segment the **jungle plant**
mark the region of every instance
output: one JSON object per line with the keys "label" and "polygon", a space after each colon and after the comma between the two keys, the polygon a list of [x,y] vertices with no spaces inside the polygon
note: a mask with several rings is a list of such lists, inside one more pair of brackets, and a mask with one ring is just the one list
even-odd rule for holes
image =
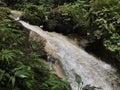
{"label": "jungle plant", "polygon": [[30,4],[27,4],[26,7],[25,11],[24,9],[24,14],[22,18],[32,24],[38,25],[42,25],[45,19],[44,14],[44,12],[45,10],[43,6],[39,6]]}
{"label": "jungle plant", "polygon": [[0,26],[4,24],[2,23],[5,23],[6,19],[7,21],[8,16],[10,13],[10,9],[6,7],[0,7]]}
{"label": "jungle plant", "polygon": [[[6,62],[4,61],[5,66],[8,66],[3,68],[4,69],[0,69],[0,88],[4,88],[5,89],[9,88],[9,90],[14,90],[12,89],[18,88],[20,89],[21,87],[21,90],[24,89],[29,90],[31,89],[33,85],[33,81],[32,78],[33,76],[31,68],[29,66],[25,66],[22,62],[14,62],[9,64],[5,64]],[[2,63],[0,63],[0,64],[4,64]],[[1,66],[0,68],[2,68]]]}
{"label": "jungle plant", "polygon": [[67,81],[63,80],[59,80],[56,76],[52,75],[50,75],[50,78],[42,84],[43,90],[71,90],[71,89]]}
{"label": "jungle plant", "polygon": [[[120,32],[119,28],[120,24],[119,19],[120,21],[120,15],[119,10],[120,12],[119,4],[120,6],[120,1],[118,0],[110,1],[112,0],[104,0],[98,1],[100,0],[95,0],[95,3],[94,0],[93,0],[90,2],[91,8],[88,15],[89,23],[91,23],[89,27],[91,28],[91,32],[89,29],[88,32],[92,35],[96,37],[96,39],[101,39],[103,42],[103,46],[104,44],[105,48],[111,52],[112,52],[113,56],[113,57],[120,58],[118,57],[120,52],[119,47],[120,47],[119,45],[120,41],[118,40],[120,36]],[[114,37],[114,41],[113,39]]]}

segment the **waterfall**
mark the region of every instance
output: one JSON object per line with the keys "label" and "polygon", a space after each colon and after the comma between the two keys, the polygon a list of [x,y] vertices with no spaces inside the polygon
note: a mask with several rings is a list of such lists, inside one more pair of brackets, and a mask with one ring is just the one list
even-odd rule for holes
{"label": "waterfall", "polygon": [[[59,61],[61,64],[67,78],[71,85],[72,89],[73,90],[78,90],[78,85],[75,79],[75,73],[81,76],[83,84],[84,85],[80,85],[83,87],[90,84],[90,85],[102,88],[102,90],[120,90],[120,79],[117,75],[116,69],[114,68],[110,65],[100,60],[89,54],[85,51],[76,45],[70,42],[65,36],[58,34],[54,32],[50,32],[44,31],[39,27],[37,26],[31,25],[25,22],[20,20],[21,21],[17,21],[20,23],[26,28],[34,32],[35,32],[46,40],[46,46],[50,47],[49,48],[49,50],[46,50],[51,56],[56,55],[58,56]],[[81,90],[80,88],[79,90]]]}

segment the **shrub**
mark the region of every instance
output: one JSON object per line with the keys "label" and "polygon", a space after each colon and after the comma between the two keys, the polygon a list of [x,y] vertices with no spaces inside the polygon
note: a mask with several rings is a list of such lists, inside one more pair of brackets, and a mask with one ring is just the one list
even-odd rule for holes
{"label": "shrub", "polygon": [[120,32],[119,28],[120,24],[119,19],[120,21],[120,7],[119,9],[120,1],[118,0],[113,0],[115,1],[107,0],[100,0],[102,1],[96,0],[95,2],[93,0],[90,2],[91,8],[91,10],[90,10],[88,15],[89,23],[91,23],[90,26],[91,31],[89,30],[88,29],[88,33],[89,31],[92,36],[96,37],[96,39],[101,39],[105,48],[111,52],[112,52],[113,56],[117,58],[118,58],[120,52],[119,47],[120,47],[119,42],[120,44],[119,36],[120,38]]}
{"label": "shrub", "polygon": [[56,76],[52,75],[49,76],[51,77],[47,79],[42,85],[43,90],[71,90],[70,86],[68,82],[64,80],[59,80]]}
{"label": "shrub", "polygon": [[[73,3],[65,4],[61,6],[60,6],[52,11],[51,12],[49,16],[48,24],[47,28],[48,26],[48,30],[50,26],[51,27],[56,29],[55,31],[69,34],[70,33],[79,33],[81,35],[85,35],[86,31],[86,30],[88,27],[88,19],[87,21],[86,17],[88,13],[90,5],[89,7],[88,2],[89,1],[84,0],[80,1],[82,0],[78,0],[78,1]],[[53,25],[53,23],[51,26],[51,21],[49,24],[50,19],[53,22],[57,23]],[[62,30],[59,30],[60,29]]]}
{"label": "shrub", "polygon": [[48,16],[49,20],[48,18],[48,21],[46,21],[47,25],[44,25],[45,29],[48,29],[50,31],[54,31],[65,34],[72,33],[73,33],[72,28],[73,30],[74,23],[73,18],[71,13],[73,10],[74,9],[69,6],[71,5],[63,5],[65,6],[61,6],[56,9],[53,10],[53,12],[52,10]]}
{"label": "shrub", "polygon": [[24,10],[24,14],[22,18],[23,19],[27,21],[32,24],[39,25],[43,24],[44,20],[45,20],[44,13],[45,10],[44,9],[42,6],[38,6],[30,4],[28,4],[27,6],[26,4],[26,9]]}
{"label": "shrub", "polygon": [[10,9],[6,7],[0,7],[0,24],[4,19],[8,18],[8,16],[10,13]]}

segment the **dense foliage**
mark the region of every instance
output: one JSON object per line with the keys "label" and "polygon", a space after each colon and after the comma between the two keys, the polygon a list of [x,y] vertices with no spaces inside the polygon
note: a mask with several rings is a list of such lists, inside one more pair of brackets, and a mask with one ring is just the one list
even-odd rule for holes
{"label": "dense foliage", "polygon": [[[9,7],[13,9],[23,10],[24,14],[21,18],[32,24],[39,25],[43,25],[43,29],[50,31],[54,31],[68,35],[71,34],[75,34],[88,40],[89,44],[97,42],[96,46],[101,46],[110,53],[108,57],[114,59],[120,60],[120,29],[119,31],[120,25],[120,0],[0,0],[4,2]],[[50,70],[41,62],[41,58],[45,57],[45,54],[43,49],[43,45],[38,45],[37,43],[33,42],[29,42],[28,38],[29,32],[24,30],[21,26],[17,24],[7,16],[10,14],[10,9],[5,7],[0,7],[0,62],[0,89],[2,89],[7,90],[8,88],[11,90],[15,89],[22,90],[57,90],[70,90],[68,82],[58,79],[56,76],[52,75]],[[85,87],[84,86],[84,90],[89,90],[90,87],[93,90],[94,90],[95,87],[89,85]],[[76,77],[80,79],[76,79],[79,85],[81,82],[81,78],[78,76]],[[107,54],[103,49],[103,54],[107,55]],[[43,78],[38,78],[38,77],[42,77]]]}
{"label": "dense foliage", "polygon": [[48,9],[52,8],[53,6],[53,4],[54,0],[1,0],[7,4],[7,6],[8,6],[13,9],[23,10],[27,4],[40,5],[41,5],[47,8]]}
{"label": "dense foliage", "polygon": [[93,2],[95,1],[91,2],[93,1],[90,2],[91,6],[91,11],[90,9],[88,17],[93,16],[94,16],[93,18],[89,18],[90,21],[88,22],[90,23],[92,22],[91,26],[88,27],[92,27],[91,30],[91,32],[90,33],[96,37],[98,39],[102,39],[103,41],[103,43],[106,48],[107,49],[114,53],[116,54],[114,55],[118,55],[115,57],[120,58],[118,57],[120,54],[120,29],[119,31],[120,24],[119,19],[120,21],[120,9],[119,4],[120,6],[120,1],[118,0],[110,1],[112,0],[106,0],[108,1],[102,0],[101,2],[96,0],[94,4]]}
{"label": "dense foliage", "polygon": [[23,28],[18,24],[14,23],[16,22],[12,20],[8,17],[8,15],[10,12],[8,8],[0,7],[1,12],[0,13],[1,16],[5,16],[2,18],[0,18],[0,42],[1,40],[0,45],[0,89],[3,90],[44,90],[70,90],[70,87],[67,81],[59,79],[58,77],[54,76],[48,68],[42,62],[41,58],[45,57],[45,53],[42,44],[39,44],[35,42],[31,42],[28,40],[29,32]]}
{"label": "dense foliage", "polygon": [[39,25],[43,24],[43,23],[45,20],[44,12],[45,10],[42,6],[32,5],[33,4],[30,4],[26,5],[26,7],[24,11],[24,14],[22,18],[27,21],[29,21],[29,23]]}

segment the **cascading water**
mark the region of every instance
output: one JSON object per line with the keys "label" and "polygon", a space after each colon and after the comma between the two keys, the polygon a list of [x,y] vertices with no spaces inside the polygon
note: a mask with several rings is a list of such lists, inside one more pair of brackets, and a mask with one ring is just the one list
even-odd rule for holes
{"label": "cascading water", "polygon": [[[41,36],[47,41],[46,43],[49,47],[50,48],[49,53],[51,53],[51,55],[55,54],[59,56],[59,60],[66,75],[71,85],[72,89],[73,90],[78,90],[78,85],[75,79],[75,73],[81,76],[83,82],[83,86],[87,85],[89,84],[97,87],[101,87],[102,89],[103,90],[120,90],[120,81],[119,83],[120,78],[116,75],[116,71],[113,67],[108,64],[105,63],[89,54],[79,47],[70,42],[67,38],[61,35],[56,33],[52,33],[45,31],[44,31],[39,27],[31,25],[23,21],[17,21],[20,23],[26,28],[34,32],[35,32]],[[79,90],[81,90],[80,88]]]}

